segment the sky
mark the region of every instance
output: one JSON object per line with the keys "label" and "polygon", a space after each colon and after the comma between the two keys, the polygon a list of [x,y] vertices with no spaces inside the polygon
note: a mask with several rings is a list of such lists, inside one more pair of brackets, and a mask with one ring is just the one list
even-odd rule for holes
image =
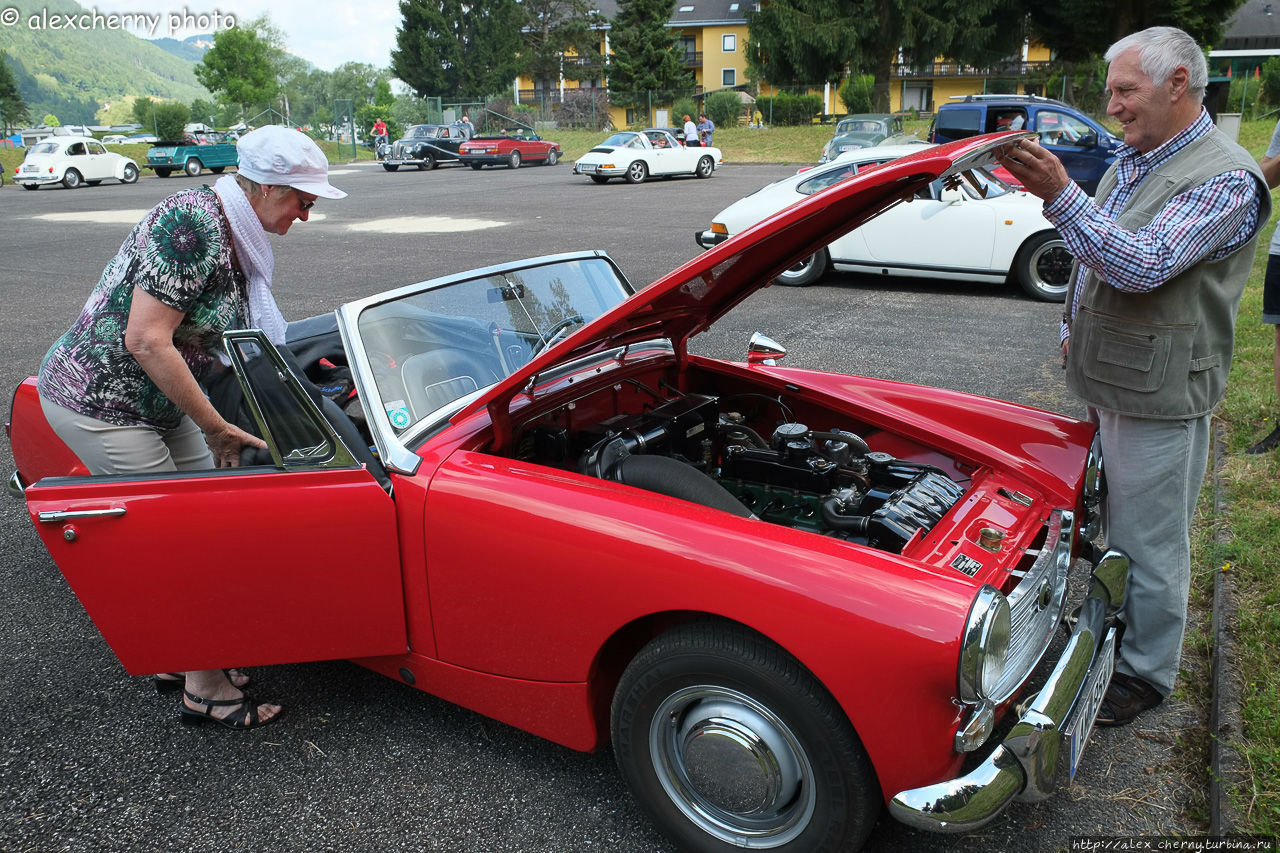
{"label": "sky", "polygon": [[395,44],[395,32],[401,21],[398,3],[393,0],[365,0],[361,2],[346,0],[168,0],[162,3],[151,0],[78,0],[86,12],[96,10],[103,14],[134,14],[151,18],[159,16],[153,32],[133,32],[145,38],[173,37],[181,39],[191,35],[215,32],[215,23],[225,27],[227,17],[246,22],[267,13],[275,27],[283,33],[287,50],[309,61],[318,68],[329,71],[347,62],[358,62],[383,67],[390,65],[390,53]]}

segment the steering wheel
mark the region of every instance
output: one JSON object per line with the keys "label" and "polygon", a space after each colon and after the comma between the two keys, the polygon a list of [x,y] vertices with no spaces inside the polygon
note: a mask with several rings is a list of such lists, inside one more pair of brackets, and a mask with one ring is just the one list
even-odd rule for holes
{"label": "steering wheel", "polygon": [[574,327],[586,323],[585,319],[581,314],[576,314],[565,317],[546,330],[538,330],[539,340],[532,345],[531,358],[563,337]]}

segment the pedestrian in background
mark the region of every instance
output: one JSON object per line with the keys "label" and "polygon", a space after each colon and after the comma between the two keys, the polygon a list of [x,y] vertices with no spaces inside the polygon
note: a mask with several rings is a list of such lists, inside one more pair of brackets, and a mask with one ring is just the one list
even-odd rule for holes
{"label": "pedestrian in background", "polygon": [[[1275,326],[1275,348],[1273,358],[1273,374],[1278,400],[1280,400],[1280,226],[1273,235],[1269,248],[1269,253],[1264,282],[1263,323]],[[1261,162],[1261,168],[1269,188],[1275,189],[1280,183],[1280,121],[1278,121],[1270,143]],[[1280,413],[1277,413],[1277,426],[1267,436],[1246,451],[1250,454],[1262,454],[1280,447]]]}
{"label": "pedestrian in background", "polygon": [[686,147],[700,147],[697,127],[694,123],[689,114],[683,115],[683,129],[684,143]]}
{"label": "pedestrian in background", "polygon": [[713,136],[715,129],[715,124],[704,114],[700,114],[699,118],[699,122],[697,126],[700,140],[702,145],[708,147],[712,146],[713,142]]}
{"label": "pedestrian in background", "polygon": [[1076,265],[1066,300],[1061,337],[1067,383],[1088,405],[1089,416],[1099,427],[1108,493],[1103,532],[1108,544],[1130,558],[1130,579],[1119,618],[1124,627],[1114,673],[1095,722],[1101,725],[1124,725],[1171,694],[1178,672],[1190,581],[1190,526],[1207,463],[1210,416],[1223,394],[1232,355],[1236,312],[1254,257],[1258,234],[1270,214],[1271,202],[1260,167],[1245,150],[1217,130],[1201,104],[1208,77],[1204,52],[1186,32],[1170,27],[1153,27],[1120,40],[1107,51],[1108,114],[1123,127],[1124,142],[1092,201],[1069,177],[1061,162],[1032,138],[1005,145],[998,159],[1029,191],[1046,201],[1044,213],[1072,251]]}

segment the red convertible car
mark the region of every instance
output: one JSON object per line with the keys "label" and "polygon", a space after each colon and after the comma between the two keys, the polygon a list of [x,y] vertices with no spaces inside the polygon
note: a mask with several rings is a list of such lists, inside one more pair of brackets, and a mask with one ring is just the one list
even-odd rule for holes
{"label": "red convertible car", "polygon": [[462,144],[459,150],[459,159],[477,171],[486,165],[504,165],[515,170],[525,163],[531,163],[555,166],[562,155],[562,148],[558,143],[541,139],[535,134],[520,133],[511,135],[480,136]]}
{"label": "red convertible car", "polygon": [[[612,746],[621,772],[649,816],[684,849],[852,850],[862,843],[883,807],[907,824],[941,832],[972,831],[1017,800],[1040,800],[1075,771],[1111,672],[1117,609],[1129,576],[1125,555],[1092,547],[1105,497],[1101,457],[1091,424],[1010,403],[896,382],[778,366],[781,346],[755,337],[741,364],[691,354],[689,340],[792,264],[937,179],[990,163],[1002,133],[930,149],[834,184],[708,251],[636,294],[607,254],[591,252],[552,256],[445,277],[359,300],[294,329],[290,350],[347,360],[359,394],[354,417],[317,403],[260,331],[228,332],[225,346],[270,453],[236,468],[146,476],[90,477],[46,425],[30,379],[17,390],[12,412],[13,480],[48,550],[124,667],[134,674],[344,658],[578,751]],[[230,536],[191,551],[191,521],[215,503]],[[226,596],[226,566],[249,544],[266,570],[237,576],[236,595]],[[1093,554],[1088,592],[1069,596],[1068,568]],[[242,625],[241,631],[190,632],[199,623]],[[320,519],[353,535],[315,535]],[[1071,623],[1064,647],[1050,644]]]}

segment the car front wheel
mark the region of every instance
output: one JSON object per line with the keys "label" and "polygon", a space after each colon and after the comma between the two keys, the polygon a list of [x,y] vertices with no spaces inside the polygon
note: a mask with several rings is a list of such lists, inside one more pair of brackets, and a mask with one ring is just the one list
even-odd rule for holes
{"label": "car front wheel", "polygon": [[68,169],[65,173],[62,182],[65,187],[69,189],[75,189],[81,186],[83,181],[81,174],[74,169]]}
{"label": "car front wheel", "polygon": [[559,153],[553,149],[548,152],[545,162],[545,165],[550,166],[554,166],[558,163]]}
{"label": "car front wheel", "polygon": [[191,158],[186,161],[184,168],[185,173],[191,177],[197,177],[203,172],[203,165],[199,159]]}
{"label": "car front wheel", "polygon": [[714,164],[713,159],[709,156],[705,156],[699,159],[695,174],[699,178],[707,178],[711,176],[714,170]]}
{"label": "car front wheel", "polygon": [[635,184],[642,183],[646,178],[648,174],[648,170],[646,165],[643,161],[637,160],[630,164],[625,175],[627,182]]}
{"label": "car front wheel", "polygon": [[135,183],[139,177],[139,171],[137,167],[132,164],[126,164],[123,171],[123,175],[121,179],[122,183],[129,184]]}
{"label": "car front wheel", "polygon": [[1064,302],[1069,284],[1073,258],[1064,241],[1053,231],[1032,236],[1020,249],[1014,262],[1014,273],[1022,289],[1031,297],[1043,301]]}
{"label": "car front wheel", "polygon": [[844,714],[820,683],[795,659],[764,638],[740,626],[724,623],[690,623],[658,636],[640,651],[624,671],[612,704],[612,732],[616,761],[633,794],[654,820],[683,849],[726,852],[745,848],[791,852],[857,849],[865,839],[880,812],[881,794],[867,755]]}
{"label": "car front wheel", "polygon": [[807,286],[819,280],[825,272],[828,264],[828,256],[826,248],[819,251],[797,263],[777,276],[775,283],[787,286]]}

